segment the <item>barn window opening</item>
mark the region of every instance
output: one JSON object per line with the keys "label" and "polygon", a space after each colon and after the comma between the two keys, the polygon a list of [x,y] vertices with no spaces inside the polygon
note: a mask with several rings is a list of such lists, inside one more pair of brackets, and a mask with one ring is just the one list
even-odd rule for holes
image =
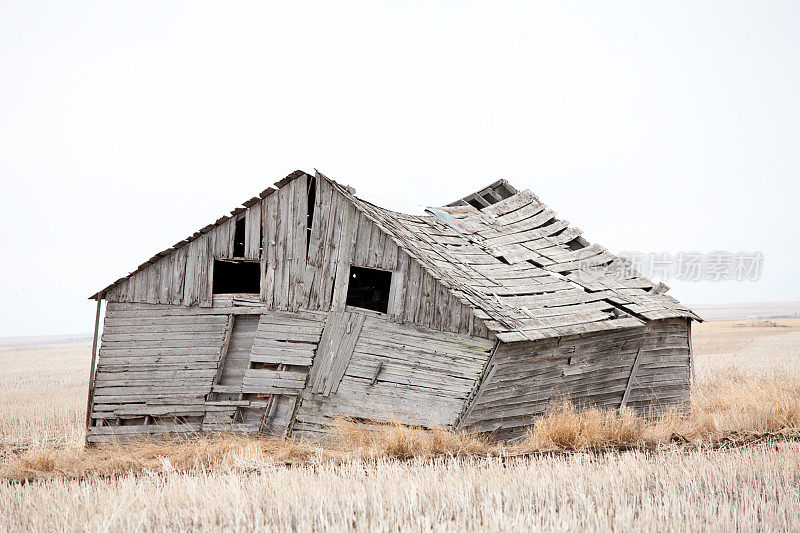
{"label": "barn window opening", "polygon": [[316,177],[310,177],[308,184],[307,199],[306,242],[306,260],[308,260],[308,255],[311,237],[316,198]]}
{"label": "barn window opening", "polygon": [[234,261],[214,259],[212,294],[259,294],[261,282],[261,269],[259,261]]}
{"label": "barn window opening", "polygon": [[245,218],[242,217],[236,220],[235,227],[233,249],[233,257],[245,257]]}
{"label": "barn window opening", "polygon": [[346,305],[375,311],[387,314],[392,273],[388,271],[351,266],[347,294]]}

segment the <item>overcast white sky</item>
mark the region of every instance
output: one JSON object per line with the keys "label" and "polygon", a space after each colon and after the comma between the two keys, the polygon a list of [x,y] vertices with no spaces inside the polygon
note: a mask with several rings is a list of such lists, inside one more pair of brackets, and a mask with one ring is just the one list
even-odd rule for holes
{"label": "overcast white sky", "polygon": [[686,303],[800,300],[798,229],[800,225],[800,3],[794,2],[553,2],[343,2],[251,4],[243,2],[25,2],[0,3],[0,337],[90,331],[94,308],[85,298],[159,251],[207,224],[293,170],[317,168],[338,181],[355,186],[359,196],[392,208],[415,212],[456,199],[500,177],[532,190],[595,241],[614,251],[761,251],[765,258],[760,282],[670,282],[671,293]]}

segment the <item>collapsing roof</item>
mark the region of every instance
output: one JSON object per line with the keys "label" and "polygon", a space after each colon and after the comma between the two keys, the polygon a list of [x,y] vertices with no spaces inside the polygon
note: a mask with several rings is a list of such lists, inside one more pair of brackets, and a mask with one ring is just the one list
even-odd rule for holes
{"label": "collapsing roof", "polygon": [[[518,191],[503,179],[446,207],[428,208],[428,215],[409,215],[382,208],[356,197],[352,190],[316,172],[317,179],[326,179],[394,241],[464,303],[472,308],[475,314],[498,339],[507,342],[538,339],[641,326],[651,320],[680,317],[700,320],[697,316],[673,298],[664,294],[666,287],[641,277],[626,260],[616,257],[601,246],[591,244],[583,238],[580,230],[561,219],[529,190]],[[231,217],[224,217],[140,265],[142,269]],[[269,188],[243,205],[247,208],[276,190]],[[275,185],[279,188],[304,173],[297,170]],[[92,296],[98,298],[132,273]],[[237,208],[231,215],[240,214],[243,208]]]}

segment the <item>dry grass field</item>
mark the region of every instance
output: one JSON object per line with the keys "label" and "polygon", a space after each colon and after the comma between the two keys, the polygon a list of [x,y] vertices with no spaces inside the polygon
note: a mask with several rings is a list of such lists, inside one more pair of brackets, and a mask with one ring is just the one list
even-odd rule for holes
{"label": "dry grass field", "polygon": [[686,417],[674,412],[658,420],[645,420],[630,413],[576,412],[566,404],[554,407],[523,442],[505,448],[479,438],[389,426],[368,433],[342,422],[337,440],[324,447],[304,442],[219,437],[172,443],[158,442],[84,450],[82,446],[89,347],[86,343],[0,349],[0,530],[162,530],[166,529],[283,530],[430,530],[625,529],[800,530],[800,347],[800,319],[776,319],[772,325],[745,326],[746,321],[709,322],[695,326],[693,336],[698,383],[692,395],[692,413]]}

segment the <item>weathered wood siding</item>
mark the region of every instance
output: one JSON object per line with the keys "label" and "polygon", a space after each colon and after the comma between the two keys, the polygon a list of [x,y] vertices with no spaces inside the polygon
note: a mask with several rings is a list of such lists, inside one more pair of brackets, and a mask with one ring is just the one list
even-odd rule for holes
{"label": "weathered wood siding", "polygon": [[[90,414],[92,423],[88,429],[89,440],[93,442],[113,436],[132,436],[169,431],[173,433],[218,430],[258,431],[281,434],[287,429],[299,394],[303,388],[325,320],[325,314],[318,312],[289,313],[257,307],[226,307],[210,308],[110,302],[107,307]],[[242,317],[235,332],[233,315]]]}
{"label": "weathered wood siding", "polygon": [[534,416],[545,412],[553,401],[568,398],[579,406],[619,407],[631,374],[638,350],[642,350],[627,404],[640,412],[688,403],[690,380],[689,342],[689,326],[685,318],[650,321],[643,327],[531,342],[501,343],[489,364],[486,375],[460,426],[466,430],[483,432],[496,431],[499,438],[511,438],[521,435],[534,421]]}
{"label": "weathered wood siding", "polygon": [[176,306],[110,302],[107,307],[92,404],[89,440],[93,442],[111,438],[150,434],[224,430],[285,434],[297,411],[294,430],[304,436],[318,436],[327,432],[338,416],[417,425],[449,427],[456,423],[488,360],[495,342],[485,339],[392,322],[385,315],[363,310],[285,312],[258,307],[222,307]]}
{"label": "weathered wood siding", "polygon": [[315,388],[314,370],[308,387],[302,395],[292,434],[316,438],[330,431],[337,417],[435,427],[451,427],[456,423],[488,360],[494,343],[489,340],[394,323],[380,317],[368,315],[361,324],[357,340],[349,346],[350,352],[343,354],[340,347],[330,369],[344,361],[341,373],[320,371],[327,376],[333,374],[336,382],[332,384],[320,380],[322,387]]}
{"label": "weathered wood siding", "polygon": [[333,187],[326,179],[317,178],[311,232],[307,228],[309,175],[301,175],[232,218],[214,227],[122,281],[105,295],[106,301],[212,307],[213,258],[232,259],[236,216],[245,218],[245,258],[262,261],[261,299],[265,308],[292,311],[300,309],[326,310],[344,307],[350,265],[393,271],[388,315],[393,321],[410,323],[439,330],[488,337],[489,332],[468,306],[461,302],[400,248],[347,198]]}

